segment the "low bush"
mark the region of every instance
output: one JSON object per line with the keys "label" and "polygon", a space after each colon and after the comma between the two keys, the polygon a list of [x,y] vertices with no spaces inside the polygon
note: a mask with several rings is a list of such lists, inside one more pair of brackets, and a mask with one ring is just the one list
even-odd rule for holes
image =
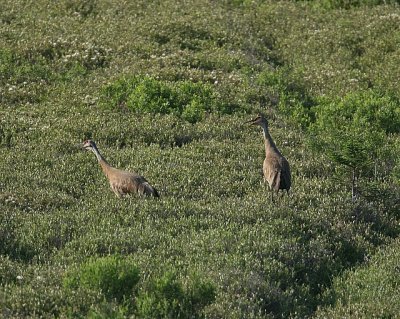
{"label": "low bush", "polygon": [[352,92],[339,99],[319,99],[318,105],[313,108],[315,115],[315,126],[324,127],[331,129],[335,126],[342,129],[349,126],[358,127],[368,127],[368,131],[381,131],[387,134],[396,133],[400,133],[400,111],[398,107],[399,101],[393,96],[372,90],[363,90],[356,92]]}
{"label": "low bush", "polygon": [[366,6],[372,6],[388,4],[392,3],[396,3],[396,0],[333,0],[311,1],[313,0],[309,1],[312,2],[316,7],[320,7],[328,9],[349,9],[357,7]]}
{"label": "low bush", "polygon": [[264,92],[263,93],[265,101],[269,106],[277,107],[281,113],[285,114],[290,119],[294,122],[305,128],[309,126],[314,121],[314,115],[312,109],[317,103],[315,99],[310,93],[303,79],[303,74],[300,72],[286,66],[272,70],[268,68],[259,73],[256,83],[258,87],[263,88]]}
{"label": "low bush", "polygon": [[215,300],[215,287],[210,282],[202,280],[199,276],[195,276],[189,284],[185,287],[174,272],[166,271],[161,277],[153,279],[146,290],[141,292],[138,296],[137,301],[138,316],[141,318],[175,318],[179,319],[188,318],[202,318],[202,309]]}
{"label": "low bush", "polygon": [[362,318],[395,318],[398,314],[400,303],[398,296],[400,283],[399,276],[400,269],[399,264],[400,255],[399,240],[395,240],[389,246],[380,250],[366,265],[355,270],[345,272],[342,276],[336,278],[330,292],[334,305],[331,307],[321,308],[316,314],[315,318],[351,318],[355,317]]}
{"label": "low bush", "polygon": [[384,164],[394,153],[386,150],[385,140],[389,134],[398,133],[400,129],[400,112],[398,106],[398,102],[395,98],[370,90],[358,92],[350,93],[338,100],[320,99],[319,104],[312,108],[315,120],[309,127],[311,145],[317,150],[325,153],[334,163],[342,165],[348,169],[352,180],[353,196],[354,196],[356,179],[367,176],[377,178],[385,178],[376,167],[378,163]]}
{"label": "low bush", "polygon": [[119,79],[103,88],[101,92],[101,102],[103,106],[115,109],[124,108],[137,112],[160,114],[174,114],[192,123],[196,122],[204,118],[205,114],[208,112],[232,113],[234,110],[224,107],[222,103],[210,85],[200,82],[196,83],[189,81],[168,82],[147,76],[134,76]]}
{"label": "low bush", "polygon": [[64,287],[71,288],[84,287],[102,292],[108,299],[114,299],[121,301],[125,298],[132,297],[134,290],[140,279],[139,270],[131,260],[116,256],[107,256],[109,257],[93,258],[85,263],[78,269],[67,274],[64,280]]}
{"label": "low bush", "polygon": [[216,292],[213,284],[196,274],[190,275],[186,283],[178,279],[176,272],[167,271],[159,277],[155,276],[149,281],[139,284],[139,268],[129,259],[124,259],[118,255],[111,255],[106,257],[92,258],[78,268],[67,273],[63,279],[64,287],[69,291],[77,291],[81,293],[86,289],[93,294],[100,293],[105,297],[102,303],[87,308],[84,301],[81,305],[69,305],[72,309],[78,306],[86,310],[89,318],[122,318],[129,314],[135,314],[140,318],[202,318],[203,308],[215,301]]}
{"label": "low bush", "polygon": [[21,103],[32,103],[40,101],[45,91],[45,84],[54,78],[52,70],[46,63],[44,59],[36,59],[23,54],[17,53],[7,50],[0,50],[0,103],[11,105],[17,105]]}
{"label": "low bush", "polygon": [[[195,317],[220,318],[308,318],[327,303],[345,303],[346,297],[334,280],[350,269],[357,270],[381,247],[399,235],[400,149],[398,120],[400,59],[399,6],[390,4],[373,6],[353,5],[349,9],[321,7],[322,1],[206,0],[174,1],[119,1],[69,0],[61,2],[13,0],[0,2],[0,213],[0,317],[85,318]],[[271,203],[260,173],[264,156],[261,130],[242,124],[260,110],[270,114],[271,135],[291,165],[293,180],[292,192]],[[74,146],[92,137],[112,166],[141,173],[161,191],[160,201],[146,201],[134,196],[116,199],[94,156]],[[358,187],[362,194],[354,203],[348,199],[347,185],[348,163],[363,168]],[[381,291],[399,298],[389,279],[381,284]],[[387,300],[368,298],[370,305],[389,309]],[[318,151],[308,146],[307,139],[315,138],[320,142]],[[374,132],[378,132],[379,149],[373,149]],[[187,275],[191,269],[200,271],[205,277]],[[333,284],[338,300],[328,293]],[[140,280],[130,272],[140,268]],[[327,0],[328,4],[356,2]],[[376,264],[388,269],[381,258]],[[315,128],[315,135],[303,133]]]}

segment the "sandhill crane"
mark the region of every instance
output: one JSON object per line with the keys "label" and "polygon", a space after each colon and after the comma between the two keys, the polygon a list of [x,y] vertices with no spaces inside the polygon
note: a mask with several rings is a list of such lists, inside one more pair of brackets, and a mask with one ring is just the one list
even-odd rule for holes
{"label": "sandhill crane", "polygon": [[258,125],[262,127],[263,131],[265,147],[266,156],[263,163],[263,169],[264,181],[268,182],[271,190],[271,196],[273,200],[273,193],[275,190],[278,194],[279,189],[286,190],[288,194],[291,186],[291,174],[289,164],[285,157],[281,154],[273,140],[269,132],[267,119],[265,118],[263,114],[259,114],[255,119],[245,122],[247,123],[251,123],[251,125]]}
{"label": "sandhill crane", "polygon": [[111,188],[118,197],[121,197],[129,193],[137,193],[141,195],[159,197],[159,195],[156,189],[150,185],[144,177],[133,172],[130,172],[117,169],[109,165],[108,163],[100,153],[94,141],[90,140],[84,141],[82,146],[84,149],[92,151],[95,155],[104,173],[108,179],[110,184]]}

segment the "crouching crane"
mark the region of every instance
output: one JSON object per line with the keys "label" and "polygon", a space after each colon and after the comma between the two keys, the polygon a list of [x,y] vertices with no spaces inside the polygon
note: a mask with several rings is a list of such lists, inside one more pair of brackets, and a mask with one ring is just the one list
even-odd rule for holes
{"label": "crouching crane", "polygon": [[125,195],[131,193],[135,194],[136,193],[140,195],[149,196],[160,197],[156,189],[148,183],[148,181],[142,176],[137,174],[137,173],[120,170],[113,167],[108,164],[108,163],[100,153],[94,141],[90,140],[83,141],[82,147],[86,150],[90,150],[95,154],[98,161],[104,173],[108,179],[112,190],[120,198]]}
{"label": "crouching crane", "polygon": [[263,130],[264,141],[265,147],[266,156],[263,163],[263,169],[264,181],[268,183],[270,187],[272,199],[273,199],[273,192],[278,193],[279,190],[286,190],[288,194],[291,186],[291,174],[289,164],[285,157],[281,154],[273,140],[269,132],[267,119],[265,118],[263,114],[259,114],[255,119],[245,122],[247,123],[251,123],[251,125],[259,125]]}

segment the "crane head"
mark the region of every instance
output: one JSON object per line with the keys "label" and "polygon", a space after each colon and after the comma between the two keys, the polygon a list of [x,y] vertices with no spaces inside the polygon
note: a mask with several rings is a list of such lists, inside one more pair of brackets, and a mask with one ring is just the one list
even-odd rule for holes
{"label": "crane head", "polygon": [[257,117],[249,121],[248,121],[244,123],[250,123],[252,125],[264,125],[262,124],[268,125],[267,119],[265,117],[262,113],[259,113]]}
{"label": "crane head", "polygon": [[96,146],[95,142],[91,140],[85,140],[82,145],[82,148],[86,150],[94,150],[92,149],[96,148]]}

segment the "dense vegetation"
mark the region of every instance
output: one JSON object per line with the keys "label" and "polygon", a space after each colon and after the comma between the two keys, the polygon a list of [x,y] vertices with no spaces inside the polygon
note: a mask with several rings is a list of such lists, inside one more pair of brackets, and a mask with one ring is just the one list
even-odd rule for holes
{"label": "dense vegetation", "polygon": [[[1,1],[0,7],[0,316],[7,318],[305,318],[397,317],[400,304],[399,267],[400,199],[400,8],[397,1],[360,0],[290,1],[96,1],[92,0],[40,1]],[[260,173],[264,153],[260,129],[242,124],[261,111],[268,116],[272,136],[292,167],[293,185],[290,197],[282,196],[272,203]],[[94,157],[77,146],[86,138],[92,138],[111,165],[141,173],[161,192],[161,199],[144,199],[133,196],[120,200],[113,194]]]}

